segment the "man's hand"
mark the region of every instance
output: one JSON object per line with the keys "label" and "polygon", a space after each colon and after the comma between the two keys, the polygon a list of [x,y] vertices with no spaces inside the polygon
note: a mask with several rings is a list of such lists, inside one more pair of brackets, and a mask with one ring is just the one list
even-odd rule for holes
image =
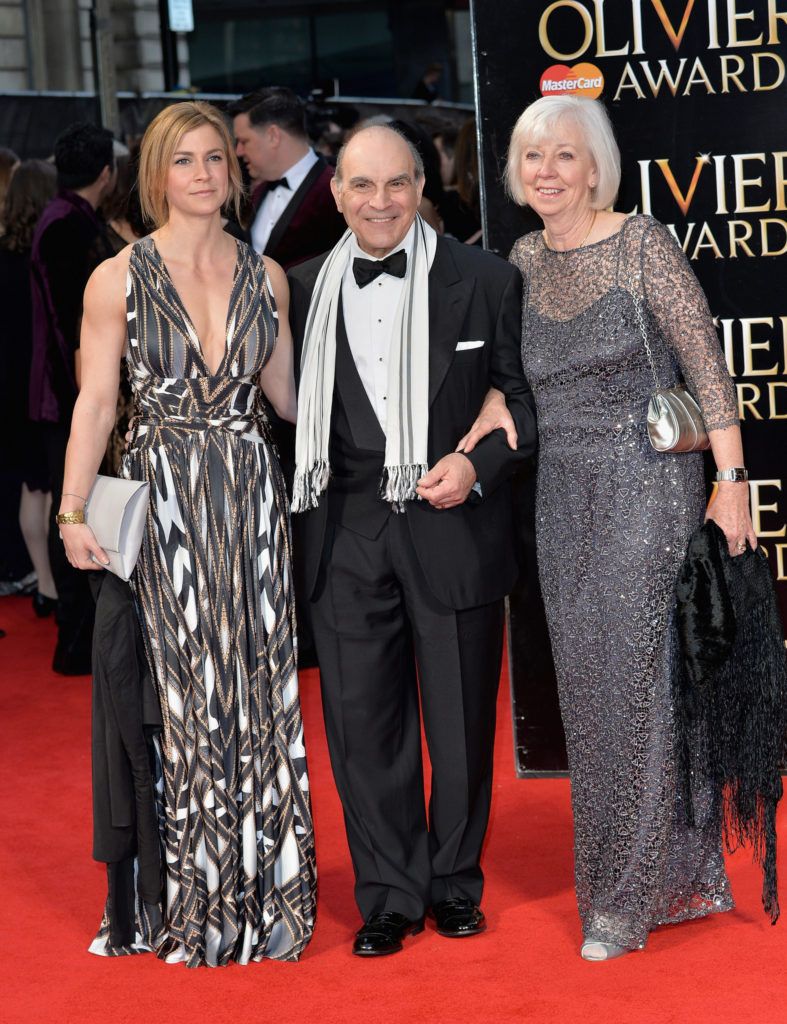
{"label": "man's hand", "polygon": [[517,450],[517,431],[512,417],[507,407],[504,394],[495,388],[490,388],[479,413],[469,432],[459,441],[456,451],[471,452],[482,438],[498,429],[503,429],[506,434],[507,443],[512,450]]}
{"label": "man's hand", "polygon": [[437,509],[447,509],[463,504],[476,481],[476,472],[470,460],[461,453],[453,453],[445,456],[424,476],[420,480],[417,487],[417,494]]}

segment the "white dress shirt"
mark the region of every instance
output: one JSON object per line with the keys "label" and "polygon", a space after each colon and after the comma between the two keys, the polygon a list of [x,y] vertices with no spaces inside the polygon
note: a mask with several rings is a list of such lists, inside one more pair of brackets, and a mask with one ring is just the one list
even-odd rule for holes
{"label": "white dress shirt", "polygon": [[263,253],[275,225],[307,175],[319,158],[315,150],[309,149],[307,153],[281,176],[287,179],[287,187],[281,185],[267,192],[259,208],[251,229],[252,246],[259,254]]}
{"label": "white dress shirt", "polygon": [[[344,320],[349,344],[359,375],[382,429],[386,431],[389,352],[393,333],[395,316],[404,289],[404,278],[396,278],[385,272],[363,288],[358,288],[352,269],[354,258],[373,259],[357,244],[357,239],[352,237],[349,263],[343,278],[342,297]],[[412,252],[415,226],[413,224],[404,239],[392,252],[404,249],[409,263]]]}

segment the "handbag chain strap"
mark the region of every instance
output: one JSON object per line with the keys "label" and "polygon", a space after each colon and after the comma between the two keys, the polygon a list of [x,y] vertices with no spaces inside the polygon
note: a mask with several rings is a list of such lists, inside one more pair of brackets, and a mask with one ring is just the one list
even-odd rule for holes
{"label": "handbag chain strap", "polygon": [[648,337],[648,332],[645,318],[639,298],[635,292],[633,286],[630,285],[628,292],[631,298],[635,313],[635,315],[643,341],[647,356],[650,369],[653,377],[655,389],[659,390],[661,387],[655,366],[655,362]]}

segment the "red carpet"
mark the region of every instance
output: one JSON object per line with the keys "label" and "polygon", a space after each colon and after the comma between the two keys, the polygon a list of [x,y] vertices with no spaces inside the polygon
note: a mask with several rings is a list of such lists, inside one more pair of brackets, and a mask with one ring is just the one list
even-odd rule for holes
{"label": "red carpet", "polygon": [[[514,776],[507,685],[501,688],[494,809],[485,859],[487,886],[484,906],[491,926],[485,936],[461,941],[440,939],[431,928],[407,944],[403,954],[377,961],[360,961],[349,954],[350,938],[359,921],[352,899],[352,877],[323,737],[316,673],[304,673],[302,691],[316,824],[320,883],[316,936],[300,964],[274,963],[192,971],[145,956],[102,960],[85,952],[101,917],[105,883],[104,868],[91,861],[90,756],[90,684],[87,678],[65,679],[48,671],[54,635],[53,623],[35,621],[28,599],[0,599],[0,625],[9,635],[0,642],[0,751],[4,805],[1,830],[0,1020],[13,1024],[182,1024],[400,1024],[465,1024],[532,1021],[547,1024],[697,1024],[701,1022],[779,1024],[787,1020],[787,992],[783,974],[787,949],[787,890],[782,883],[785,918],[772,929],[759,906],[759,879],[745,851],[728,862],[739,909],[728,915],[657,930],[645,951],[607,964],[586,964],[577,956],[580,935],[572,885],[571,830],[568,785],[564,780],[517,781]],[[787,880],[787,858],[783,845],[779,872]],[[783,844],[787,839],[784,811],[780,818]]]}

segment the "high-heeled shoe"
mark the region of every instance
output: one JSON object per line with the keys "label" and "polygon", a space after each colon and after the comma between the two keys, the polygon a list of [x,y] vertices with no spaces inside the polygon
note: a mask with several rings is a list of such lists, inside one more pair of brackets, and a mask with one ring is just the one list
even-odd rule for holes
{"label": "high-heeled shoe", "polygon": [[32,598],[33,611],[38,618],[45,618],[49,616],[55,611],[57,604],[57,599],[48,597],[36,591]]}
{"label": "high-heeled shoe", "polygon": [[581,947],[580,954],[584,960],[597,962],[604,961],[620,957],[629,951],[626,947],[604,942],[590,940],[583,943]]}

